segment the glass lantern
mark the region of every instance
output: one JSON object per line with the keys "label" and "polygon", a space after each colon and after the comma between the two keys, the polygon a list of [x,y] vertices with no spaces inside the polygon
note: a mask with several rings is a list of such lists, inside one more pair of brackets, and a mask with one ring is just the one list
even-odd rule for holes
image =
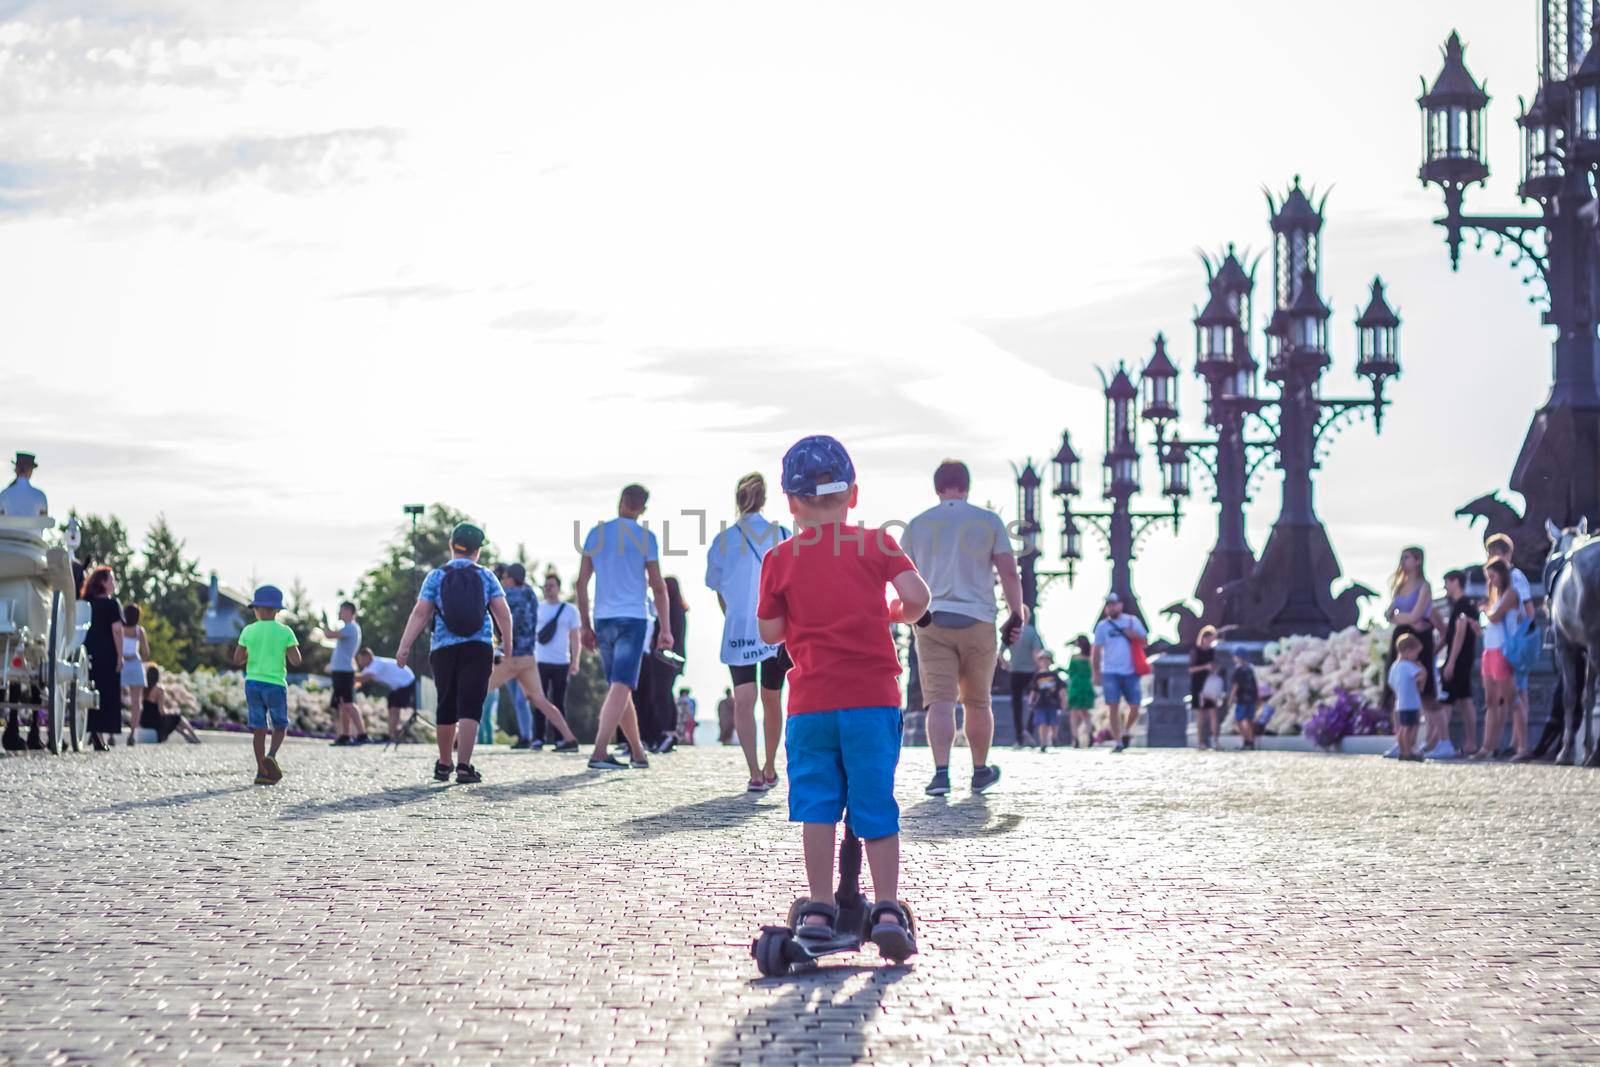
{"label": "glass lantern", "polygon": [[1064,497],[1076,496],[1081,491],[1080,474],[1080,458],[1071,447],[1069,432],[1063,432],[1061,447],[1052,459],[1055,466],[1055,484],[1054,493]]}
{"label": "glass lantern", "polygon": [[1163,494],[1174,499],[1184,498],[1190,495],[1190,471],[1188,449],[1183,442],[1174,442],[1166,448],[1161,458],[1163,478]]}
{"label": "glass lantern", "polygon": [[1582,63],[1572,75],[1569,82],[1573,96],[1567,103],[1575,109],[1576,154],[1586,163],[1600,162],[1600,35],[1600,9],[1596,9],[1597,19],[1591,37],[1591,45]]}
{"label": "glass lantern", "polygon": [[1158,334],[1155,340],[1154,352],[1142,372],[1141,381],[1143,392],[1142,417],[1159,426],[1178,418],[1176,386],[1178,371],[1166,353],[1164,335]]}
{"label": "glass lantern", "polygon": [[1559,190],[1561,177],[1564,172],[1563,157],[1567,92],[1564,84],[1543,86],[1517,121],[1523,132],[1523,180],[1518,193],[1526,199],[1545,200]]}
{"label": "glass lantern", "polygon": [[1424,182],[1459,187],[1484,181],[1489,173],[1485,150],[1483,114],[1490,99],[1464,64],[1464,47],[1457,33],[1452,32],[1444,47],[1444,64],[1432,87],[1426,86],[1418,101],[1423,117],[1423,161],[1418,175]]}
{"label": "glass lantern", "polygon": [[1379,380],[1398,376],[1400,369],[1398,347],[1398,330],[1401,321],[1386,300],[1382,277],[1373,279],[1369,304],[1357,320],[1359,358],[1356,374],[1371,379]]}
{"label": "glass lantern", "polygon": [[1075,522],[1069,510],[1064,509],[1060,543],[1060,555],[1062,559],[1070,561],[1077,561],[1082,559],[1081,531]]}

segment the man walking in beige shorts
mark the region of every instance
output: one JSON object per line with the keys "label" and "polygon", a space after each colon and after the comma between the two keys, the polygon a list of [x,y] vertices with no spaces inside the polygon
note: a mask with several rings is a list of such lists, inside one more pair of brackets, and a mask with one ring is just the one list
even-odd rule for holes
{"label": "man walking in beige shorts", "polygon": [[996,513],[969,503],[970,473],[964,462],[945,459],[934,472],[934,486],[940,502],[911,521],[904,540],[905,549],[933,592],[929,612],[917,626],[915,638],[922,695],[927,707],[927,732],[937,768],[926,794],[938,797],[950,793],[948,762],[955,735],[955,707],[958,700],[964,708],[966,733],[973,760],[972,791],[981,793],[1000,779],[999,767],[986,763],[995,730],[990,695],[998,654],[994,584],[997,573],[1010,614],[1005,630],[1011,636],[1027,617],[1014,551],[1005,525]]}

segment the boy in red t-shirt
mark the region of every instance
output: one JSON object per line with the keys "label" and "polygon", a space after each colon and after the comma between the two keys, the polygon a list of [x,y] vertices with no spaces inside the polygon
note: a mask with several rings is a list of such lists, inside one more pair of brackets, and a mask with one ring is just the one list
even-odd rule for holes
{"label": "boy in red t-shirt", "polygon": [[[790,821],[803,823],[803,846],[810,902],[800,909],[796,937],[828,940],[837,915],[832,892],[837,824],[848,814],[850,828],[864,844],[877,903],[871,909],[871,938],[885,957],[902,960],[916,951],[908,916],[897,898],[899,870],[899,809],[892,790],[901,741],[899,663],[889,624],[916,620],[926,611],[931,593],[908,557],[885,531],[846,524],[847,513],[857,502],[854,466],[842,444],[823,434],[798,441],[783,457],[782,483],[798,533],[771,550],[763,561],[757,614],[761,641],[784,645],[794,664],[786,677],[791,687],[785,736],[788,764]],[[892,584],[899,598],[887,604],[885,587]]]}

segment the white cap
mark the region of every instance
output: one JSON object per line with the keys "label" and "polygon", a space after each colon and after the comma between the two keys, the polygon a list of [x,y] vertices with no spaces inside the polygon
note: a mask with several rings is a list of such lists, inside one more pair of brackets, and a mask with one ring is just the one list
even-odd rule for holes
{"label": "white cap", "polygon": [[1106,597],[1106,603],[1121,603],[1121,598],[1117,593],[1113,592]]}

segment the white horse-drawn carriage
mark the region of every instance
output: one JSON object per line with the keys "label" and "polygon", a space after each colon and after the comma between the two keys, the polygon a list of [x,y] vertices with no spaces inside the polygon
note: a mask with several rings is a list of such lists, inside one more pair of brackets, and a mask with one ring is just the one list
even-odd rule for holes
{"label": "white horse-drawn carriage", "polygon": [[[75,519],[68,525],[60,544],[50,544],[54,520],[46,517],[0,517],[0,675],[0,710],[10,747],[17,747],[19,722],[27,727],[26,747],[61,752],[69,746],[77,751],[85,735],[87,712],[98,698],[91,687],[84,641],[89,625],[89,605],[78,600],[72,557],[80,537]],[[42,710],[46,737],[39,736]]]}

